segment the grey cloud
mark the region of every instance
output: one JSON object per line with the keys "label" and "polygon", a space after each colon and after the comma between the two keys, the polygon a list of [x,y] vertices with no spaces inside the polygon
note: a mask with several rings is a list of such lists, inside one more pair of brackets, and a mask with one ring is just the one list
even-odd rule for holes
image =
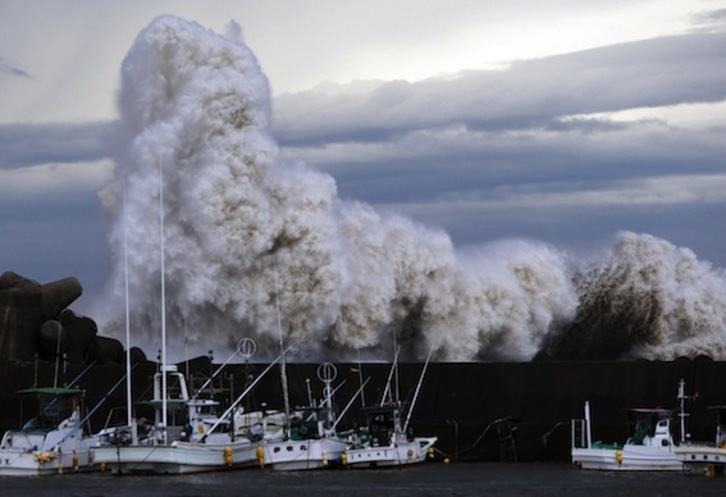
{"label": "grey cloud", "polygon": [[0,124],[0,169],[15,169],[44,163],[63,163],[100,160],[109,156],[112,149],[114,124],[109,122],[76,123],[48,123]]}
{"label": "grey cloud", "polygon": [[726,29],[726,8],[719,9],[711,10],[700,12],[692,16],[691,21],[693,25],[693,32],[718,32]]}
{"label": "grey cloud", "polygon": [[33,77],[28,73],[16,65],[4,58],[0,56],[0,74],[9,74],[9,75],[23,78],[32,79]]}
{"label": "grey cloud", "polygon": [[726,226],[723,216],[723,204],[694,204],[651,206],[582,206],[575,209],[557,206],[532,209],[528,207],[499,209],[473,205],[458,209],[445,205],[431,205],[429,210],[422,212],[410,207],[403,212],[420,221],[444,227],[457,246],[474,245],[489,241],[519,237],[534,238],[583,255],[597,251],[609,245],[612,234],[624,230],[648,233],[667,240],[679,246],[692,248],[700,258],[708,260],[720,267],[726,266],[726,241],[711,234],[723,232]]}
{"label": "grey cloud", "polygon": [[73,305],[74,311],[87,312],[94,296],[103,286],[109,275],[110,253],[104,227],[106,221],[104,211],[99,208],[97,194],[89,191],[71,195],[50,193],[22,198],[0,198],[0,257],[4,270],[11,270],[43,283],[70,276],[80,277],[85,296]]}
{"label": "grey cloud", "polygon": [[[719,102],[726,98],[726,35],[693,34],[624,44],[536,60],[517,62],[505,71],[470,71],[450,80],[381,83],[375,90],[353,94],[316,92],[286,95],[275,100],[275,130],[286,154],[297,157],[334,175],[341,198],[363,200],[379,209],[399,212],[423,223],[445,229],[457,245],[511,237],[529,237],[585,251],[601,246],[619,229],[650,233],[694,249],[701,256],[723,266],[722,243],[712,241],[710,233],[723,231],[722,204],[717,201],[668,202],[662,183],[651,184],[651,179],[722,174],[726,147],[720,127],[680,128],[656,119],[621,122],[591,116],[598,113],[689,103]],[[517,199],[530,195],[543,196],[583,195],[621,191],[666,196],[662,203],[627,202],[616,205],[559,203],[518,206]]]}
{"label": "grey cloud", "polygon": [[634,42],[541,59],[517,62],[505,71],[469,71],[449,80],[435,79],[414,83],[398,81],[384,84],[367,94],[329,96],[315,91],[280,96],[275,103],[275,129],[277,135],[283,145],[318,144],[336,142],[378,140],[415,130],[461,124],[471,129],[499,130],[528,129],[561,125],[560,119],[565,116],[688,103],[718,102],[726,98],[726,33],[713,34],[691,34]]}
{"label": "grey cloud", "polygon": [[719,158],[726,155],[722,129],[674,129],[635,122],[605,132],[559,131],[545,130],[527,133],[525,137],[509,133],[468,132],[465,136],[425,133],[414,134],[394,144],[336,145],[333,149],[296,149],[287,153],[304,155],[306,161],[324,169],[335,176],[341,196],[375,203],[401,203],[431,200],[454,193],[476,191],[495,196],[501,194],[499,188],[517,186],[549,189],[555,184],[557,189],[578,190],[594,184],[603,187],[613,182],[624,182],[659,175],[690,174],[711,174],[723,172],[723,163]]}

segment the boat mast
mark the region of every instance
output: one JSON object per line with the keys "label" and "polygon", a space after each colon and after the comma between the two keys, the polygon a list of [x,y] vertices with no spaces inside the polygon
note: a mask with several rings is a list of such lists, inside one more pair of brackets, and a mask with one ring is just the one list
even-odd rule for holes
{"label": "boat mast", "polygon": [[591,421],[591,418],[589,401],[586,400],[584,410],[585,417],[586,437],[587,448],[589,449],[592,448]]}
{"label": "boat mast", "polygon": [[60,361],[62,330],[62,329],[58,329],[57,338],[56,350],[55,361],[55,365],[54,382],[53,387],[56,388],[58,387],[59,369]]}
{"label": "boat mast", "polygon": [[685,389],[685,382],[682,378],[679,383],[678,394],[678,398],[680,405],[679,417],[680,419],[680,443],[684,445],[689,436],[686,431],[686,418],[690,415],[685,412],[685,401],[689,398],[686,394]]}
{"label": "boat mast", "polygon": [[290,426],[290,408],[288,386],[286,371],[286,360],[283,339],[283,334],[281,324],[281,317],[278,284],[278,276],[275,257],[273,254],[273,265],[274,275],[275,295],[277,316],[277,320],[279,340],[279,344],[281,352],[280,371],[285,413],[285,428],[287,432],[289,432]]}
{"label": "boat mast", "polygon": [[[359,380],[359,384],[362,388],[363,384],[363,378],[362,365],[360,355],[360,349],[357,350],[358,370]],[[364,392],[362,389],[360,394],[361,400],[361,407],[364,408],[366,403],[365,404],[365,399]]]}
{"label": "boat mast", "polygon": [[160,241],[161,263],[161,361],[162,383],[162,414],[163,436],[163,443],[167,444],[167,424],[168,420],[167,407],[167,382],[166,359],[166,321],[165,298],[165,277],[164,234],[164,214],[163,191],[163,178],[162,163],[160,160],[159,165],[159,188],[160,210]]}
{"label": "boat mast", "polygon": [[394,348],[396,356],[396,360],[394,362],[394,377],[395,401],[400,405],[401,400],[400,395],[399,373],[398,360],[399,347],[397,343],[397,335],[394,329],[393,334]]}
{"label": "boat mast", "polygon": [[127,422],[128,426],[132,427],[132,389],[131,380],[130,337],[129,295],[128,268],[128,219],[127,210],[126,187],[126,178],[124,178],[123,187],[123,213],[124,251],[125,311],[126,364],[126,386],[127,408]]}

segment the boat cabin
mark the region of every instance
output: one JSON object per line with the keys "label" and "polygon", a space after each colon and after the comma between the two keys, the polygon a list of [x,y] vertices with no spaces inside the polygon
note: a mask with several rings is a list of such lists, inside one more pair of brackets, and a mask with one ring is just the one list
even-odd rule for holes
{"label": "boat cabin", "polygon": [[58,387],[40,387],[21,390],[17,392],[31,401],[37,401],[37,407],[36,416],[27,421],[22,428],[23,431],[49,431],[55,429],[64,420],[73,416],[79,417],[82,407],[84,393],[81,389]]}
{"label": "boat cabin", "polygon": [[402,403],[390,403],[377,406],[366,407],[362,409],[366,417],[366,425],[365,432],[359,434],[364,442],[369,442],[371,446],[387,446],[393,444],[401,438],[412,439],[412,430],[409,429],[409,433],[403,435],[402,431],[404,406]]}
{"label": "boat cabin", "polygon": [[636,408],[627,411],[629,437],[626,443],[634,445],[658,446],[665,447],[674,445],[671,429],[673,415],[672,410],[656,408]]}
{"label": "boat cabin", "polygon": [[50,443],[56,443],[65,435],[57,430],[75,426],[80,422],[84,393],[81,389],[58,387],[41,387],[21,390],[17,393],[22,395],[29,401],[37,401],[37,408],[36,415],[25,423],[20,430],[9,430],[4,434],[0,445],[0,449],[23,448],[30,450],[37,450]]}
{"label": "boat cabin", "polygon": [[715,444],[717,447],[726,448],[726,406],[712,406],[707,408],[710,410],[715,411],[716,415],[716,423]]}

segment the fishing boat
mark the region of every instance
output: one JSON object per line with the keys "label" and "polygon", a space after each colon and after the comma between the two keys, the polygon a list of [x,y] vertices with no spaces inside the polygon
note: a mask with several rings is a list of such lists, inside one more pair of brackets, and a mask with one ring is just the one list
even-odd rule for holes
{"label": "fishing boat", "polygon": [[[410,418],[431,356],[429,353],[416,389],[413,400],[406,413],[406,404],[400,400],[398,388],[391,389],[391,379],[397,367],[398,352],[396,353],[386,389],[379,405],[363,408],[367,421],[365,427],[354,431],[349,440],[349,446],[343,455],[343,464],[351,468],[388,467],[415,464],[425,461],[428,455],[432,455],[436,437],[415,437],[409,427]],[[396,393],[389,397],[389,392]]]}
{"label": "fishing boat", "polygon": [[[236,439],[229,420],[230,409],[220,416],[215,413],[220,404],[210,399],[198,399],[189,397],[184,375],[180,373],[175,365],[166,365],[154,376],[154,397],[145,403],[154,408],[155,414],[154,424],[136,423],[129,427],[116,428],[101,434],[98,445],[93,449],[94,460],[104,470],[116,474],[181,474],[244,468],[259,464],[259,449],[265,443],[264,439],[252,442],[249,438]],[[165,398],[161,387],[166,375],[169,391],[177,393]],[[164,423],[162,409],[168,409],[170,415]]]}
{"label": "fishing boat", "polygon": [[36,476],[63,473],[69,471],[82,471],[91,469],[92,459],[90,449],[96,441],[96,437],[89,435],[83,425],[86,419],[82,419],[84,393],[79,388],[55,387],[37,387],[23,390],[18,393],[24,396],[36,396],[38,404],[37,415],[25,423],[21,429],[8,430],[4,434],[0,443],[0,476]]}
{"label": "fishing boat", "polygon": [[726,406],[713,406],[708,409],[716,412],[716,421],[715,440],[712,442],[688,442],[680,445],[675,450],[677,458],[683,465],[684,471],[689,474],[701,474],[707,476],[726,475]]}
{"label": "fishing boat", "polygon": [[[261,410],[248,411],[243,408],[239,408],[234,413],[233,420],[234,433],[237,438],[248,438],[252,440],[264,438],[268,440],[283,440],[286,427],[285,413],[278,410],[268,411],[265,407]],[[291,418],[295,419],[303,416],[302,412],[291,413]]]}
{"label": "fishing boat", "polygon": [[280,357],[280,376],[284,405],[282,439],[267,441],[261,453],[260,466],[275,470],[292,471],[320,469],[341,465],[343,451],[348,447],[346,443],[336,432],[337,425],[352,403],[353,398],[337,418],[334,411],[333,398],[334,390],[331,383],[337,378],[337,369],[332,363],[326,362],[319,365],[316,373],[318,378],[324,385],[322,398],[319,403],[314,401],[308,378],[307,382],[308,404],[291,411],[286,368],[286,353],[291,347],[284,348],[284,340],[277,266],[273,257],[273,271],[275,278],[275,299],[279,345],[281,352]]}
{"label": "fishing boat", "polygon": [[[261,447],[266,442],[265,438],[253,441],[248,438],[236,438],[229,419],[234,408],[276,362],[271,363],[262,374],[252,382],[223,415],[217,416],[218,403],[212,399],[199,399],[197,395],[190,397],[185,376],[179,372],[177,366],[166,362],[166,313],[163,182],[162,166],[159,162],[160,287],[161,361],[159,369],[154,375],[152,400],[146,402],[154,411],[154,424],[137,421],[132,415],[131,387],[130,376],[127,385],[127,425],[110,428],[100,434],[98,444],[93,449],[94,460],[102,470],[115,474],[137,473],[148,474],[180,474],[241,468],[257,465],[262,456]],[[127,375],[130,371],[130,354],[129,306],[125,196],[124,187],[124,244],[126,300]],[[238,353],[248,358],[255,350],[254,342],[246,339],[239,342],[237,349],[222,367]]]}
{"label": "fishing boat", "polygon": [[318,378],[324,383],[323,396],[319,403],[313,400],[308,380],[308,405],[296,408],[294,415],[288,415],[283,440],[269,441],[264,445],[264,453],[261,465],[275,470],[292,471],[320,469],[341,466],[342,456],[347,447],[346,441],[337,435],[336,426],[349,406],[336,418],[333,406],[333,391],[332,383],[337,375],[337,370],[333,364],[325,362],[319,366],[317,372]]}
{"label": "fishing boat", "polygon": [[303,417],[291,419],[291,433],[282,440],[269,442],[264,445],[264,458],[259,463],[265,467],[285,471],[293,471],[322,469],[340,466],[343,454],[347,447],[346,442],[324,427],[324,423],[318,417],[319,412],[311,409],[303,411]]}
{"label": "fishing boat", "polygon": [[[627,410],[629,436],[624,443],[606,443],[592,440],[590,405],[586,401],[584,409],[584,419],[573,419],[571,425],[571,434],[572,440],[571,455],[572,463],[584,469],[615,471],[682,471],[682,464],[675,453],[677,445],[672,434],[673,424],[673,410],[658,408],[635,408]],[[681,401],[681,439],[685,440],[685,413],[683,407],[685,397],[685,383],[681,380],[677,396]]]}
{"label": "fishing boat", "polygon": [[343,455],[343,463],[352,468],[365,468],[397,466],[414,464],[423,462],[432,453],[437,437],[414,437],[411,432],[403,428],[401,420],[404,405],[399,402],[370,407],[364,409],[367,419],[367,425],[365,430],[360,430],[352,437],[350,445]]}

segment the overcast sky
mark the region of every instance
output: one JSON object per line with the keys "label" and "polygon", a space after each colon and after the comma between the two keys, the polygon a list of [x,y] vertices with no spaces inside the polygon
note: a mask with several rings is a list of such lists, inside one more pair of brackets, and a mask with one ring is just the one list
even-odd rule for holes
{"label": "overcast sky", "polygon": [[274,134],[284,152],[334,176],[341,198],[362,200],[381,210],[398,212],[447,231],[458,248],[510,238],[535,238],[584,256],[607,248],[614,234],[622,230],[648,233],[694,251],[699,258],[726,267],[726,1],[473,1],[265,1],[118,1],[4,0],[0,5],[0,272],[10,270],[43,283],[69,276],[79,277],[85,293],[73,308],[93,317],[93,297],[107,280],[110,265],[106,221],[97,194],[111,176],[114,121],[121,64],[136,35],[158,14],[173,13],[221,33],[232,18],[242,26],[244,42],[255,52],[272,88]]}

